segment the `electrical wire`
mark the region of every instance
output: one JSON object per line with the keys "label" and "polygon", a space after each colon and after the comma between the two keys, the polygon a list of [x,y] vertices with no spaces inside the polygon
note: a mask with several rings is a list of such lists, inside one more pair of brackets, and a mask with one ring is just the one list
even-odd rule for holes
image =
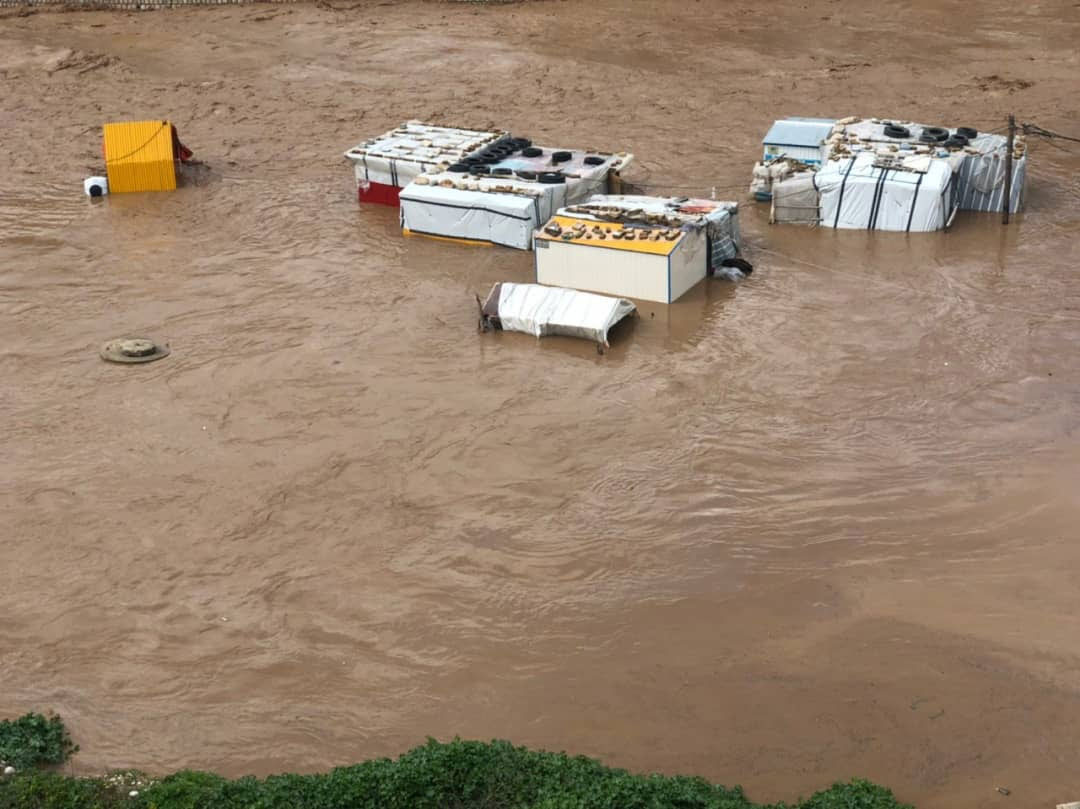
{"label": "electrical wire", "polygon": [[1025,134],[1032,134],[1039,135],[1045,138],[1058,138],[1075,142],[1080,143],[1080,137],[1073,136],[1055,132],[1031,123],[1023,122],[1020,126]]}

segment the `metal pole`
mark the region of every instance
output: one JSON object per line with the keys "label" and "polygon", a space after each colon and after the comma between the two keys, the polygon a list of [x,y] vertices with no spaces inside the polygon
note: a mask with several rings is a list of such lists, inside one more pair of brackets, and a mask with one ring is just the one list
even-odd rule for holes
{"label": "metal pole", "polygon": [[1010,114],[1008,120],[1009,125],[1007,143],[1007,150],[1005,162],[1005,167],[1003,209],[1003,224],[1007,225],[1009,221],[1012,182],[1014,138],[1015,132],[1015,120],[1014,115]]}

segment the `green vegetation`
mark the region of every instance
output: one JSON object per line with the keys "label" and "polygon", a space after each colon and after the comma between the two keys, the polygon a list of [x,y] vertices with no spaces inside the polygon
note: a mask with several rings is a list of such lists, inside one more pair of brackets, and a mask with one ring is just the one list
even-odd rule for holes
{"label": "green vegetation", "polygon": [[17,719],[0,721],[0,762],[14,767],[18,770],[49,765],[61,764],[79,749],[72,742],[64,725],[59,716],[45,716],[35,713],[29,713]]}
{"label": "green vegetation", "polygon": [[[456,740],[445,744],[432,740],[395,760],[378,759],[316,775],[282,775],[259,779],[249,777],[232,780],[204,772],[183,771],[154,782],[134,772],[98,778],[76,778],[36,769],[0,779],[0,809],[273,809],[768,809],[748,801],[741,789],[712,785],[703,779],[681,776],[633,775],[585,757],[533,751],[501,741],[487,743]],[[857,779],[848,784],[837,784],[788,809],[911,809],[898,802],[889,790]],[[54,750],[73,751],[69,741]]]}

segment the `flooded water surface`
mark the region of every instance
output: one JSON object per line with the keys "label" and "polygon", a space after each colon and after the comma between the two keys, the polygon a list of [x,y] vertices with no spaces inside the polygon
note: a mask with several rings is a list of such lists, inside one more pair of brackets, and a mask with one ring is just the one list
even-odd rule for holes
{"label": "flooded water surface", "polygon": [[[11,147],[0,153],[0,514],[0,715],[56,709],[81,745],[76,770],[212,768],[228,775],[315,770],[406,750],[430,736],[492,738],[601,757],[608,764],[742,783],[756,800],[792,799],[853,775],[878,779],[921,807],[1004,805],[1000,785],[1023,807],[1080,799],[1080,597],[1076,589],[1080,404],[1080,144],[1032,140],[1027,211],[1006,229],[992,215],[963,215],[949,234],[874,234],[767,225],[767,211],[746,202],[740,216],[755,274],[743,283],[706,282],[672,307],[646,303],[604,356],[584,342],[476,332],[476,301],[494,282],[532,280],[532,254],[401,238],[395,209],[358,206],[343,150],[408,118],[507,128],[541,142],[633,150],[645,186],[743,200],[762,132],[780,115],[880,114],[996,129],[1010,112],[1054,130],[1080,135],[1075,93],[1080,15],[1069,3],[981,4],[976,25],[961,3],[916,3],[879,13],[816,0],[802,10],[703,4],[533,3],[483,8],[432,3],[231,7],[136,14],[96,12],[0,16],[0,117]],[[101,122],[165,116],[202,160],[175,194],[81,197],[80,180],[99,171]],[[135,332],[170,342],[170,358],[131,368],[101,362],[99,344]]]}

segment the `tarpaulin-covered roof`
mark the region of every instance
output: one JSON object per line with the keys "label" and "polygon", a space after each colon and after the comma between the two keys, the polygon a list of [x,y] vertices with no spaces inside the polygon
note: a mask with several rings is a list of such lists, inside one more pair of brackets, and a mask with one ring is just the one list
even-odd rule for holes
{"label": "tarpaulin-covered roof", "polygon": [[495,322],[503,329],[531,334],[538,338],[549,335],[557,335],[587,339],[604,346],[608,345],[608,332],[612,326],[636,311],[636,306],[629,300],[558,287],[504,282],[494,285],[481,309],[485,322]]}
{"label": "tarpaulin-covered roof", "polygon": [[403,229],[410,233],[473,242],[487,242],[526,250],[532,247],[532,233],[561,207],[583,201],[605,187],[609,170],[618,170],[630,164],[634,156],[626,153],[615,154],[589,153],[584,151],[532,147],[516,150],[489,163],[459,164],[440,172],[430,171],[421,174],[402,190],[399,199]]}

